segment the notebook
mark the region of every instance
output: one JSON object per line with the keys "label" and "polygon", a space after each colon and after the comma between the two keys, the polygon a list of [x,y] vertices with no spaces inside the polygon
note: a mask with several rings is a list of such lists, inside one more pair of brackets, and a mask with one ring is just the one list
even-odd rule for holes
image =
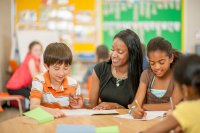
{"label": "notebook", "polygon": [[89,125],[79,125],[65,124],[59,124],[58,126],[57,124],[56,133],[95,133],[95,126]]}
{"label": "notebook", "polygon": [[96,133],[120,133],[119,128],[116,126],[109,126],[107,127],[100,127],[96,128]]}
{"label": "notebook", "polygon": [[23,113],[24,115],[34,119],[38,121],[38,123],[43,123],[48,122],[52,120],[54,120],[54,116],[41,108],[36,108],[27,112]]}

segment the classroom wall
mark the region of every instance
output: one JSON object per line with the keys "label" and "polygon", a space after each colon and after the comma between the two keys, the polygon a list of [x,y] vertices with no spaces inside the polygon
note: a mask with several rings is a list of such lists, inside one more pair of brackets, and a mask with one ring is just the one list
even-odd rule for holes
{"label": "classroom wall", "polygon": [[[11,1],[13,0],[0,0],[0,90],[1,92],[4,88],[5,90],[5,84],[7,81],[8,77],[6,73],[6,72],[8,68],[8,61],[10,56],[11,46]],[[186,52],[195,52],[195,44],[199,43],[200,45],[200,39],[195,38],[197,32],[200,31],[200,16],[199,14],[200,10],[199,5],[200,7],[200,0],[184,0],[185,6],[185,12],[184,19],[185,27],[184,25],[185,33],[184,38],[185,46],[183,51]],[[101,25],[100,22],[99,25]],[[98,40],[101,41],[101,39]]]}
{"label": "classroom wall", "polygon": [[7,73],[8,67],[8,61],[10,56],[11,44],[11,0],[0,0],[0,91],[5,90],[5,85],[7,81],[8,77]]}
{"label": "classroom wall", "polygon": [[[1,70],[2,62],[2,53],[1,55],[2,47],[2,36],[1,38],[2,34],[1,33],[3,32],[0,32],[0,90],[1,92],[2,84],[2,68]],[[2,31],[2,29],[1,26],[2,28],[1,21],[1,17],[0,19],[0,31]]]}
{"label": "classroom wall", "polygon": [[200,14],[199,16],[200,8],[200,0],[185,0],[185,50],[183,50],[187,53],[194,53],[195,51],[195,44],[199,43],[200,45],[200,39],[198,39],[195,37],[198,31],[200,34]]}

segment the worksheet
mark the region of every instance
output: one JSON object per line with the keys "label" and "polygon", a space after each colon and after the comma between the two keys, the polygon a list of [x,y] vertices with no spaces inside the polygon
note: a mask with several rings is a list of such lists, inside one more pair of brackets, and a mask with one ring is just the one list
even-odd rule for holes
{"label": "worksheet", "polygon": [[114,116],[114,117],[126,119],[133,120],[150,120],[154,119],[158,117],[163,117],[166,112],[167,111],[146,111],[147,115],[144,117],[140,119],[135,119],[129,114],[118,115]]}

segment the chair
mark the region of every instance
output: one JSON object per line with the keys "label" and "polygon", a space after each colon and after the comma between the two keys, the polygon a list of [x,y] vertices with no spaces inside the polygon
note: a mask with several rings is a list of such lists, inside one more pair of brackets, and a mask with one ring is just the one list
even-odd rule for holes
{"label": "chair", "polygon": [[9,65],[8,69],[9,68],[7,71],[7,72],[10,76],[16,71],[19,66],[20,65],[18,65],[16,60],[10,59],[8,62],[8,67]]}
{"label": "chair", "polygon": [[0,112],[3,112],[3,109],[0,104]]}
{"label": "chair", "polygon": [[[3,101],[13,101],[11,100],[17,101],[19,108],[19,112],[21,116],[23,112],[22,107],[21,100],[25,99],[24,98],[23,96],[19,95],[10,95],[6,92],[0,92],[0,102]],[[18,68],[18,64],[17,64],[16,60],[9,60],[8,63],[11,70],[10,70],[9,74],[13,74],[17,69]],[[3,112],[3,108],[1,107],[1,103],[0,105],[0,112]]]}
{"label": "chair", "polygon": [[[10,95],[6,92],[0,92],[0,102],[3,101],[7,101],[16,100],[18,103],[20,116],[22,116],[23,111],[22,108],[21,100],[25,99],[24,98],[23,96],[17,95]],[[0,104],[0,112],[3,112],[3,110]]]}
{"label": "chair", "polygon": [[12,60],[12,59],[8,61],[9,67],[10,67],[12,72],[15,72],[17,70],[18,66],[17,61],[16,60]]}

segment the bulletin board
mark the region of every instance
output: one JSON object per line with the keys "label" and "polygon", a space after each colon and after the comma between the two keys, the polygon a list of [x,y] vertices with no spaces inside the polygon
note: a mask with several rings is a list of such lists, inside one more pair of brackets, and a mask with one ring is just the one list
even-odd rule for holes
{"label": "bulletin board", "polygon": [[175,49],[182,50],[183,43],[182,39],[183,31],[183,0],[174,0],[166,1],[160,0],[154,1],[156,0],[142,1],[127,1],[129,0],[121,1],[114,1],[104,0],[103,5],[103,40],[106,45],[111,48],[114,35],[123,29],[127,29],[127,28],[131,29],[136,32],[139,36],[141,40],[146,46],[150,39],[157,36],[161,36],[170,41]]}
{"label": "bulletin board", "polygon": [[[72,45],[72,51],[77,54],[82,53],[90,53],[94,54],[95,52],[97,39],[96,22],[96,5],[95,0],[87,0],[87,2],[79,0],[23,0],[15,0],[15,14],[16,31],[27,31],[32,30],[37,31],[41,31],[41,30],[54,32],[58,33],[59,37],[59,41],[65,42],[66,43]],[[58,36],[54,37],[55,38]]]}

